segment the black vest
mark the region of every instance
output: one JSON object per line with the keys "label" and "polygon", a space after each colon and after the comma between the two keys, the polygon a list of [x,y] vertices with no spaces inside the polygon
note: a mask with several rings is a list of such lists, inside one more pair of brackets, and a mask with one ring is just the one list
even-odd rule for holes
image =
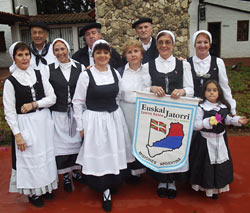
{"label": "black vest", "polygon": [[146,51],[145,52],[143,56],[142,64],[144,64],[156,58],[156,56],[157,58],[159,54],[156,46],[156,42],[155,38],[152,38],[152,40],[150,48]]}
{"label": "black vest", "polygon": [[74,95],[77,82],[77,81],[82,70],[81,71],[81,66],[79,63],[75,63],[77,67],[71,66],[71,72],[69,82],[66,80],[60,68],[55,69],[55,64],[53,63],[49,65],[50,75],[49,81],[54,89],[55,94],[57,97],[56,102],[50,109],[53,111],[63,112],[67,112],[68,102],[68,85],[70,89],[70,96],[72,100]]}
{"label": "black vest", "polygon": [[216,62],[217,58],[215,56],[211,56],[211,61],[210,68],[208,72],[205,77],[203,77],[197,76],[196,72],[195,71],[193,62],[192,57],[191,57],[186,60],[190,63],[191,67],[192,74],[194,86],[194,96],[197,97],[201,97],[202,95],[203,84],[208,80],[210,79],[215,80],[218,82],[219,80],[218,74],[219,70]]}
{"label": "black vest", "polygon": [[[8,77],[8,79],[12,84],[14,88],[15,92],[16,106],[16,110],[17,114],[24,114],[21,112],[21,108],[23,105],[24,104],[33,102],[33,100],[30,86],[25,86],[20,84],[16,79],[16,78],[11,75],[11,76]],[[36,79],[37,79],[33,87],[35,91],[36,99],[36,101],[38,101],[44,97],[45,97],[44,88],[42,82],[42,80],[41,75],[39,70],[33,70],[35,71]],[[31,111],[30,111],[27,113],[35,112],[35,110]]]}
{"label": "black vest", "polygon": [[87,70],[87,71],[89,78],[89,85],[88,85],[86,101],[87,109],[94,111],[104,111],[111,112],[115,111],[118,107],[117,103],[116,102],[116,97],[119,91],[119,87],[118,83],[119,81],[114,69],[112,67],[111,69],[114,80],[114,84],[102,85],[97,86],[90,70]]}
{"label": "black vest", "polygon": [[221,115],[222,119],[222,123],[218,123],[217,125],[213,125],[213,128],[211,129],[206,129],[204,128],[200,131],[209,132],[210,132],[218,134],[224,131],[226,127],[225,124],[225,120],[226,116],[231,112],[226,108],[221,108],[218,112],[214,110],[208,111],[205,110],[201,107],[203,109],[204,113],[203,119],[211,117],[211,116],[215,116],[216,114],[217,113]]}
{"label": "black vest", "polygon": [[159,72],[156,69],[155,60],[151,60],[149,63],[149,72],[151,77],[152,85],[153,86],[161,86],[164,90],[166,93],[166,77],[168,80],[168,90],[167,94],[171,94],[174,89],[183,89],[183,62],[179,60],[176,57],[176,66],[174,70],[166,74]]}

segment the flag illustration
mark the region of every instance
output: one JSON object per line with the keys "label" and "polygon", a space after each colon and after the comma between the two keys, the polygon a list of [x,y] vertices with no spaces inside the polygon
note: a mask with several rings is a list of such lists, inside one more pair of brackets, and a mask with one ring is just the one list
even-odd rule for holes
{"label": "flag illustration", "polygon": [[150,126],[150,128],[154,128],[153,129],[161,132],[165,134],[166,134],[166,124],[160,121],[157,121],[153,119],[151,119]]}

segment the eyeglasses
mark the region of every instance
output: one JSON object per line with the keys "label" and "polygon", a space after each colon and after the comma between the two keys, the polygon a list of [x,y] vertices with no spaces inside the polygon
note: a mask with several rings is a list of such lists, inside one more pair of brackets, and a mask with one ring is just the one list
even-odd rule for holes
{"label": "eyeglasses", "polygon": [[162,46],[162,45],[166,44],[164,45],[168,46],[172,44],[172,41],[168,40],[165,41],[161,40],[157,42],[159,43],[158,44]]}

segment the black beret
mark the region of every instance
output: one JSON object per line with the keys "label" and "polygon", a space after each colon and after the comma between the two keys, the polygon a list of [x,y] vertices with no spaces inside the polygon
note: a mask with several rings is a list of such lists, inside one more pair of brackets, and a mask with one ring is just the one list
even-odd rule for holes
{"label": "black beret", "polygon": [[44,29],[49,32],[49,26],[43,22],[32,22],[29,24],[30,28],[35,27],[39,27],[43,29]]}
{"label": "black beret", "polygon": [[92,22],[91,23],[87,23],[80,31],[79,33],[79,37],[84,36],[85,32],[90,29],[95,28],[101,29],[102,25],[100,23]]}
{"label": "black beret", "polygon": [[136,21],[132,24],[132,28],[136,28],[137,25],[145,22],[148,22],[152,24],[152,19],[150,18],[140,18],[140,19]]}

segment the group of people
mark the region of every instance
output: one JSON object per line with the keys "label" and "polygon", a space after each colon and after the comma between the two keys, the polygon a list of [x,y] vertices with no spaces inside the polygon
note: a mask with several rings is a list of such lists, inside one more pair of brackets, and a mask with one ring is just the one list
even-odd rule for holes
{"label": "group of people", "polygon": [[[4,83],[3,100],[6,119],[14,135],[12,146],[12,171],[10,185],[10,191],[26,194],[31,204],[40,207],[44,205],[44,200],[54,198],[52,191],[58,187],[58,174],[63,174],[63,187],[66,192],[72,192],[72,179],[81,183],[85,183],[92,188],[102,193],[102,206],[105,211],[112,211],[111,195],[124,180],[133,183],[139,183],[141,179],[141,174],[146,172],[158,181],[157,194],[161,197],[175,198],[177,194],[175,181],[181,174],[186,173],[187,180],[192,186],[194,190],[204,190],[207,196],[216,199],[220,192],[229,191],[229,185],[233,179],[232,161],[228,147],[225,125],[244,125],[249,121],[244,117],[236,116],[236,104],[231,93],[224,63],[220,58],[210,56],[209,52],[212,42],[212,36],[208,31],[202,30],[195,33],[193,37],[193,42],[196,54],[186,60],[180,60],[173,55],[175,40],[174,33],[168,30],[161,30],[154,39],[152,35],[153,27],[151,18],[142,18],[131,24],[139,38],[130,40],[124,44],[122,58],[108,42],[102,39],[101,24],[97,23],[90,23],[85,25],[80,32],[86,42],[86,46],[75,53],[70,58],[70,48],[68,42],[61,38],[57,38],[51,44],[46,41],[49,29],[45,23],[31,23],[31,32],[32,42],[30,46],[22,42],[16,42],[10,47],[9,52],[13,60],[10,70],[11,74]],[[190,150],[189,161],[181,168],[167,174],[157,173],[147,168],[134,158],[131,152],[131,144],[133,136],[136,95],[135,91],[153,92],[157,97],[162,97],[168,94],[175,100],[183,96],[202,98],[196,118],[194,131]]]}

